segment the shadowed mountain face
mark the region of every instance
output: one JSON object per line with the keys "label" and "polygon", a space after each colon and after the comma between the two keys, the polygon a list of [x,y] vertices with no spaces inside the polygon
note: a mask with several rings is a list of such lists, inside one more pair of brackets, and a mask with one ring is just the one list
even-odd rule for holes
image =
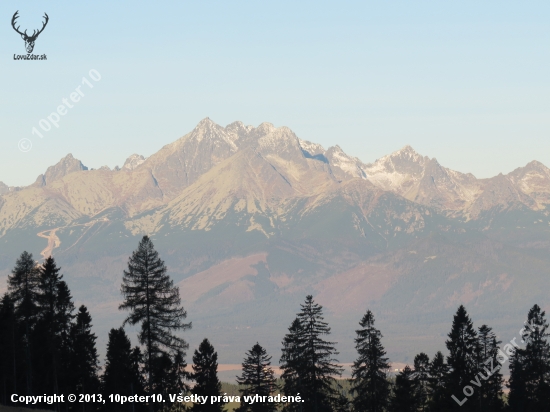
{"label": "shadowed mountain face", "polygon": [[119,325],[124,315],[118,312],[120,281],[127,259],[145,233],[152,237],[180,291],[194,329],[187,334],[192,345],[210,336],[225,363],[239,363],[246,349],[259,340],[278,360],[280,341],[308,292],[324,305],[344,362],[353,360],[353,331],[366,308],[374,311],[393,361],[410,362],[417,352],[442,348],[455,308],[463,302],[478,322],[493,326],[503,341],[515,337],[532,303],[548,306],[546,291],[550,285],[550,170],[536,160],[508,174],[484,179],[445,168],[434,159],[419,155],[409,145],[368,165],[347,154],[338,146],[327,148],[299,139],[290,129],[265,123],[255,128],[236,121],[224,128],[205,118],[193,131],[146,159],[133,154],[121,168],[89,170],[70,154],[25,188],[10,188],[0,182],[0,272],[4,279],[20,253],[26,249],[38,257],[55,255],[78,302],[89,305],[102,346],[109,328]]}

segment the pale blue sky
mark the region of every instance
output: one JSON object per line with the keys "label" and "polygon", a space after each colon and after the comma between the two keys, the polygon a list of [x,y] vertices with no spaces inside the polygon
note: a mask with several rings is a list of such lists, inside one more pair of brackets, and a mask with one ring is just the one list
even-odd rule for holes
{"label": "pale blue sky", "polygon": [[[68,2],[3,0],[0,4],[0,72],[1,90],[0,180],[11,185],[25,185],[69,152],[89,167],[121,165],[132,152],[147,156],[191,130],[205,116],[223,125],[238,120],[255,126],[264,121],[288,126],[302,138],[328,146],[338,144],[347,152],[368,162],[410,143],[420,153],[437,158],[443,165],[482,177],[508,172],[536,158],[550,167],[550,24],[550,1],[390,1],[246,1]],[[59,121],[59,128],[44,133],[42,140],[30,131],[72,93],[92,68],[103,76],[93,89],[83,86],[84,97]],[[13,61],[13,54],[24,54],[24,42],[11,28],[10,19],[18,9],[21,28],[39,28],[43,11],[48,13],[51,21],[37,40],[34,54],[47,53],[48,61]],[[21,138],[32,139],[33,149],[23,154],[16,145]]]}

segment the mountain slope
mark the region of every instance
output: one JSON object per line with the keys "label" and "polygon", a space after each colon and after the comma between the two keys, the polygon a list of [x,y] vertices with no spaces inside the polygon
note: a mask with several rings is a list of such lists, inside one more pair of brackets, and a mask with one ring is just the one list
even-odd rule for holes
{"label": "mountain slope", "polygon": [[188,336],[192,343],[208,336],[220,343],[223,362],[240,362],[243,349],[261,337],[271,353],[277,353],[280,340],[306,294],[312,293],[325,307],[345,362],[354,358],[350,335],[366,308],[375,310],[393,360],[411,362],[417,343],[424,351],[441,345],[453,311],[460,302],[503,335],[514,334],[528,307],[536,302],[544,306],[550,268],[550,169],[535,161],[506,175],[483,179],[442,167],[435,159],[418,154],[409,145],[368,165],[336,146],[328,148],[301,139],[288,128],[265,123],[253,128],[237,121],[223,128],[206,118],[189,133],[149,157],[130,155],[122,168],[89,170],[70,154],[50,168],[29,187],[0,189],[0,274],[4,279],[23,249],[32,252],[36,258],[54,253],[78,302],[89,305],[98,333],[103,340],[109,328],[119,324],[123,316],[117,311],[121,275],[128,258],[144,234],[151,235],[176,284],[195,327]]}

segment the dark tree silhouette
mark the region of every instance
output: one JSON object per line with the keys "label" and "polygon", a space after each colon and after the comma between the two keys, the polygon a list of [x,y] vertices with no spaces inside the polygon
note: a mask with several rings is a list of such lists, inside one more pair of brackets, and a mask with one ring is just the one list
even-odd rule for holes
{"label": "dark tree silhouette", "polygon": [[547,331],[548,325],[545,314],[538,305],[534,305],[529,311],[527,319],[526,327],[522,329],[522,339],[525,343],[525,349],[518,348],[511,357],[509,386],[510,390],[508,401],[511,411],[546,411],[550,402],[550,346],[547,339],[549,335]]}
{"label": "dark tree silhouette", "polygon": [[[195,382],[195,386],[191,390],[194,395],[207,396],[209,397],[222,395],[221,390],[221,384],[218,378],[217,373],[218,364],[217,360],[218,356],[208,339],[204,339],[194,353],[193,358],[193,370],[192,377]],[[223,402],[215,403],[208,402],[204,404],[196,403],[191,408],[191,412],[223,412],[224,406]]]}
{"label": "dark tree silhouette", "polygon": [[153,370],[153,385],[156,389],[157,393],[163,394],[164,398],[168,398],[168,394],[183,393],[188,391],[189,387],[185,382],[190,376],[185,370],[187,365],[184,360],[183,353],[175,353],[171,356],[165,352],[161,352],[160,355],[154,358],[152,366]]}
{"label": "dark tree silhouette", "polygon": [[[288,353],[288,348],[284,345],[281,366],[285,376],[289,375],[294,376],[304,402],[296,407],[302,407],[304,412],[314,412],[329,411],[339,398],[335,376],[341,376],[342,368],[336,364],[337,360],[332,357],[339,353],[335,350],[335,343],[324,340],[322,336],[330,334],[330,328],[322,316],[322,306],[315,303],[312,296],[308,295],[304,304],[301,304],[301,310],[297,315],[297,322],[293,322],[292,333],[296,336],[287,336],[284,341],[290,343],[294,341],[295,345],[291,349],[294,353]],[[291,360],[299,359],[293,366],[287,362]],[[288,395],[296,395],[296,393],[288,393]],[[285,410],[295,410],[290,407]]]}
{"label": "dark tree silhouette", "polygon": [[20,355],[16,333],[16,318],[14,304],[9,294],[5,293],[0,301],[0,369],[1,377],[0,388],[1,394],[0,402],[5,405],[12,401],[10,399],[11,394],[16,393],[18,387],[17,383],[18,377],[17,373],[18,365],[18,355]]}
{"label": "dark tree silhouette", "polygon": [[[454,317],[451,331],[448,335],[448,339],[446,345],[449,352],[447,359],[449,370],[446,381],[446,387],[449,399],[453,396],[460,400],[464,398],[463,391],[464,387],[470,385],[470,381],[475,378],[477,371],[477,363],[475,358],[477,343],[477,335],[472,322],[463,305],[460,305]],[[473,407],[471,404],[478,404],[479,391],[476,391],[471,397],[467,398],[468,408]],[[454,401],[449,401],[449,410],[463,410],[459,404]]]}
{"label": "dark tree silhouette", "polygon": [[15,306],[15,312],[17,321],[21,326],[23,338],[24,364],[26,391],[27,395],[32,395],[32,383],[33,379],[31,350],[32,352],[31,333],[37,313],[37,302],[39,290],[39,274],[37,266],[31,254],[25,251],[21,255],[17,260],[14,268],[8,278],[8,290]]}
{"label": "dark tree silhouette", "polygon": [[[236,379],[238,384],[245,387],[239,390],[242,396],[253,396],[257,394],[261,396],[269,396],[276,390],[276,380],[274,376],[274,372],[271,366],[271,356],[268,356],[266,350],[257,342],[251,350],[247,351],[246,356],[242,364],[242,375]],[[241,405],[237,410],[239,412],[273,412],[277,410],[276,405],[272,403],[254,402],[253,404],[245,403],[242,398]]]}
{"label": "dark tree silhouette", "polygon": [[[34,333],[36,342],[41,342],[40,346],[34,351],[36,355],[33,362],[41,383],[39,393],[52,393],[59,394],[67,391],[67,379],[70,349],[69,334],[73,317],[74,306],[68,286],[63,280],[63,275],[59,274],[60,270],[51,256],[39,267],[38,319]],[[59,403],[54,406],[59,409]]]}
{"label": "dark tree silhouette", "polygon": [[[143,383],[140,372],[139,365],[141,362],[141,350],[137,347],[132,349],[130,340],[122,327],[110,330],[106,356],[105,369],[101,382],[103,395],[106,399],[110,394],[118,394],[126,396],[139,395],[143,394]],[[109,404],[109,410],[115,412],[127,412],[129,408],[125,405],[117,404]],[[132,404],[133,409],[140,410],[142,409],[139,403]]]}
{"label": "dark tree silhouette", "polygon": [[[166,354],[170,353],[173,357],[170,366],[178,358],[184,357],[188,345],[183,339],[175,335],[174,332],[189,329],[192,324],[183,322],[187,315],[181,304],[179,290],[167,274],[167,269],[163,261],[159,258],[158,253],[149,237],[144,236],[140,242],[137,250],[133,252],[128,262],[128,269],[124,271],[121,292],[125,300],[118,308],[130,312],[124,322],[133,325],[141,323],[141,330],[139,334],[140,344],[145,345],[146,365],[146,371],[148,375],[147,387],[150,394],[157,391],[153,383],[162,381],[162,376],[154,377],[155,370],[160,374],[159,365],[168,365],[166,361]],[[162,387],[157,390],[162,391]]]}
{"label": "dark tree silhouette", "polygon": [[[286,395],[295,396],[299,393],[303,394],[302,384],[304,372],[302,353],[303,347],[303,330],[299,319],[297,317],[289,327],[288,332],[285,336],[282,343],[282,355],[280,361],[282,373],[283,385],[283,391]],[[283,407],[283,411],[288,412],[294,412],[301,411],[302,405],[295,403],[289,403]]]}
{"label": "dark tree silhouette", "polygon": [[[99,380],[97,375],[99,368],[99,363],[96,345],[96,335],[92,333],[92,318],[85,306],[81,305],[76,316],[75,322],[71,325],[70,338],[71,349],[70,347],[68,375],[70,377],[69,386],[70,393],[79,394],[93,394],[98,392],[99,388]],[[88,405],[87,410],[93,410],[94,404]]]}
{"label": "dark tree silhouette", "polygon": [[417,412],[419,407],[418,402],[418,392],[413,370],[407,365],[396,377],[393,393],[389,403],[389,412]]}
{"label": "dark tree silhouette", "polygon": [[385,411],[388,401],[390,389],[387,377],[387,373],[390,367],[386,356],[386,352],[381,342],[382,334],[374,325],[375,321],[372,313],[369,309],[359,323],[362,329],[356,331],[357,337],[355,338],[356,348],[359,356],[354,363],[352,369],[352,392],[355,396],[353,402],[355,409],[367,412],[380,412]]}
{"label": "dark tree silhouette", "polygon": [[429,389],[430,393],[429,408],[429,412],[442,412],[448,410],[447,407],[449,400],[445,384],[449,370],[449,368],[445,361],[444,355],[439,350],[434,356],[429,366]]}
{"label": "dark tree silhouette", "polygon": [[480,411],[493,412],[504,411],[504,403],[502,399],[503,393],[502,389],[504,380],[500,368],[500,364],[497,358],[499,347],[502,341],[497,341],[496,336],[492,329],[486,325],[482,325],[478,330],[476,352],[475,356],[477,361],[476,369],[480,378],[483,383],[479,387],[478,407]]}
{"label": "dark tree silhouette", "polygon": [[430,361],[428,355],[424,353],[420,353],[414,357],[414,365],[413,378],[415,382],[416,391],[417,391],[416,395],[418,411],[424,412],[428,410],[428,403],[430,396]]}

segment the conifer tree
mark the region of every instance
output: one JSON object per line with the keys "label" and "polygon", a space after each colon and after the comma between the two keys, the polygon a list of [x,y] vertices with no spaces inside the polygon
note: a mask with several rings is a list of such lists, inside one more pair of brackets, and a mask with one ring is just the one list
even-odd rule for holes
{"label": "conifer tree", "polygon": [[476,351],[477,367],[478,374],[483,382],[478,389],[479,393],[478,407],[480,411],[497,412],[504,410],[504,404],[502,398],[503,393],[502,389],[503,383],[503,378],[497,357],[499,348],[501,341],[497,341],[496,336],[492,329],[486,325],[482,325],[478,330]]}
{"label": "conifer tree", "polygon": [[297,315],[302,327],[303,356],[304,376],[303,384],[304,390],[303,398],[306,404],[305,411],[309,410],[314,412],[329,411],[332,403],[337,399],[337,393],[335,389],[335,376],[341,376],[342,368],[336,364],[337,360],[332,357],[338,354],[335,348],[335,343],[324,340],[322,336],[330,334],[330,328],[323,318],[322,306],[315,303],[312,296],[308,295],[304,304],[301,304],[301,311]]}
{"label": "conifer tree", "polygon": [[0,301],[0,374],[1,372],[0,391],[1,395],[0,399],[0,403],[6,405],[11,402],[10,397],[12,393],[18,393],[17,389],[18,387],[17,383],[18,377],[17,372],[18,360],[17,362],[19,352],[16,337],[16,318],[14,304],[9,294],[5,293]]}
{"label": "conifer tree", "polygon": [[185,380],[189,379],[189,375],[185,370],[187,365],[184,360],[184,356],[183,352],[174,352],[171,357],[169,353],[162,351],[159,355],[154,358],[152,366],[153,372],[153,385],[156,389],[157,393],[163,394],[165,398],[168,398],[168,394],[181,393],[185,393],[189,390],[189,386],[185,382]]}
{"label": "conifer tree", "polygon": [[[276,390],[276,380],[274,376],[274,372],[271,366],[271,356],[268,356],[266,350],[257,342],[251,350],[247,351],[246,356],[242,364],[242,375],[236,379],[238,384],[245,387],[239,390],[243,397],[248,396],[254,397],[256,394],[262,396],[269,396]],[[254,402],[253,404],[245,403],[243,398],[240,407],[236,410],[239,412],[273,412],[277,410],[276,405],[272,403]]]}
{"label": "conifer tree", "polygon": [[49,256],[39,268],[38,318],[34,334],[35,341],[43,343],[35,350],[36,356],[32,365],[37,365],[36,370],[41,382],[39,393],[45,392],[59,394],[67,391],[68,381],[68,370],[70,347],[69,335],[73,316],[74,306],[70,292],[53,258]]}
{"label": "conifer tree", "polygon": [[547,331],[548,325],[545,313],[538,305],[534,305],[529,311],[527,319],[527,327],[523,329],[522,339],[525,343],[525,349],[518,348],[512,357],[510,368],[511,373],[509,385],[510,390],[508,403],[513,411],[546,411],[550,402],[550,346],[547,339],[549,335]]}
{"label": "conifer tree", "polygon": [[[143,384],[140,373],[139,366],[141,359],[141,350],[137,347],[132,349],[130,340],[122,327],[117,329],[111,329],[109,333],[105,366],[105,370],[101,380],[103,394],[106,399],[112,394],[119,394],[125,396],[139,395],[143,394]],[[126,412],[128,409],[125,405],[115,404],[110,404],[109,410],[115,412]],[[133,404],[133,408],[139,410],[141,409],[138,404]]]}
{"label": "conifer tree", "polygon": [[25,251],[20,255],[12,272],[8,277],[8,290],[15,306],[15,311],[17,322],[21,325],[22,333],[22,340],[24,355],[24,363],[26,390],[27,395],[32,395],[32,383],[33,379],[31,351],[32,351],[31,334],[37,312],[37,303],[39,284],[38,270],[32,255]]}
{"label": "conifer tree", "polygon": [[70,392],[76,394],[90,394],[97,393],[99,388],[99,380],[97,375],[99,368],[99,363],[96,345],[96,335],[91,331],[92,325],[91,323],[92,319],[86,307],[87,306],[81,305],[76,316],[75,322],[71,325],[70,338],[71,347],[70,352],[68,376],[70,377],[69,386]]}
{"label": "conifer tree", "polygon": [[414,357],[414,365],[413,378],[415,382],[416,391],[417,391],[416,397],[418,404],[418,411],[422,412],[427,411],[430,394],[430,361],[428,355],[424,353],[420,353]]}
{"label": "conifer tree", "polygon": [[[289,396],[296,396],[298,393],[303,394],[302,384],[304,377],[305,369],[302,364],[303,361],[302,354],[304,344],[303,341],[303,333],[302,326],[299,319],[295,318],[291,324],[283,340],[282,355],[280,361],[282,373],[281,377],[283,381],[283,393]],[[303,406],[296,403],[289,403],[283,407],[283,412],[296,412],[301,410]]]}
{"label": "conifer tree", "polygon": [[172,368],[170,371],[171,381],[170,379],[171,385],[168,389],[169,392],[174,393],[185,393],[189,392],[190,388],[189,384],[186,381],[190,379],[190,374],[186,371],[187,365],[185,358],[185,353],[181,351],[176,351],[172,359]]}
{"label": "conifer tree", "polygon": [[524,351],[518,348],[509,360],[510,378],[507,386],[509,390],[507,401],[508,405],[508,410],[511,412],[517,412],[528,411],[532,403],[532,399],[529,399],[527,391],[527,386],[528,374],[524,367],[527,364]]}
{"label": "conifer tree", "polygon": [[[463,305],[461,305],[454,316],[451,332],[448,335],[449,339],[445,342],[449,353],[447,359],[447,363],[449,367],[449,371],[447,375],[446,386],[449,398],[454,395],[458,399],[463,399],[463,388],[470,384],[470,380],[474,379],[477,372],[477,364],[475,355],[477,344],[477,334],[473,326],[472,322]],[[468,398],[469,405],[478,403],[479,390]],[[460,410],[461,406],[453,400],[450,404],[450,410]]]}
{"label": "conifer tree", "polygon": [[73,348],[71,338],[71,330],[73,326],[73,321],[76,315],[73,314],[75,307],[71,293],[66,282],[62,280],[58,284],[55,311],[55,323],[54,327],[57,331],[54,339],[57,343],[57,347],[53,349],[54,358],[57,359],[56,364],[60,366],[57,371],[57,379],[59,391],[66,394],[70,392],[72,385],[72,380],[71,359]]}
{"label": "conifer tree", "polygon": [[390,402],[389,403],[389,412],[418,412],[418,392],[413,370],[407,365],[396,377],[395,384]]}
{"label": "conifer tree", "polygon": [[[218,378],[217,373],[218,364],[217,360],[218,356],[210,342],[205,338],[194,353],[193,358],[193,369],[192,378],[195,382],[195,386],[191,390],[194,395],[207,396],[209,397],[222,395],[221,390],[221,383]],[[223,402],[214,403],[208,402],[205,404],[195,403],[190,410],[193,412],[223,412],[224,408]]]}
{"label": "conifer tree", "polygon": [[[154,382],[162,380],[161,375],[156,380],[153,375],[157,369],[160,364],[166,364],[165,359],[166,353],[173,354],[172,365],[176,356],[183,357],[188,346],[184,340],[173,333],[191,328],[191,323],[182,323],[187,314],[181,305],[179,290],[167,274],[167,269],[163,261],[159,258],[158,253],[149,237],[144,236],[128,261],[128,269],[124,271],[121,292],[125,300],[118,308],[130,312],[124,322],[133,325],[140,323],[141,327],[139,338],[140,343],[145,346],[146,370],[148,377],[147,385],[149,393],[155,393]],[[157,361],[157,357],[162,358]]]}
{"label": "conifer tree", "polygon": [[166,395],[169,393],[174,393],[170,390],[172,382],[171,383],[172,378],[171,373],[173,369],[173,363],[171,358],[165,351],[160,351],[153,359],[152,367],[153,387],[155,388],[155,392],[159,394]]}
{"label": "conifer tree", "polygon": [[447,411],[448,409],[449,400],[445,384],[449,370],[448,365],[446,364],[444,355],[439,350],[434,356],[429,366],[429,384],[428,382],[430,396],[429,405],[429,412],[440,412]]}
{"label": "conifer tree", "polygon": [[[332,357],[338,354],[334,347],[335,343],[323,340],[323,335],[330,335],[330,328],[322,316],[322,306],[315,303],[312,296],[308,295],[304,304],[301,304],[301,310],[297,315],[298,324],[296,328],[297,336],[287,337],[294,340],[298,343],[294,348],[297,352],[291,356],[298,355],[299,360],[296,364],[297,370],[289,372],[297,378],[301,396],[304,401],[300,406],[304,412],[315,412],[330,411],[333,404],[338,398],[335,377],[341,375],[342,368],[336,364],[337,360]],[[286,372],[291,367],[286,363],[287,355],[284,346],[281,369]]]}
{"label": "conifer tree", "polygon": [[333,411],[336,412],[348,412],[352,411],[352,405],[349,398],[344,390],[341,385],[338,385],[338,393],[337,397],[333,403]]}
{"label": "conifer tree", "polygon": [[353,400],[355,410],[367,412],[384,412],[387,405],[390,391],[387,375],[389,368],[388,358],[386,356],[386,352],[381,342],[382,334],[374,325],[375,321],[372,313],[369,309],[359,323],[362,328],[356,331],[357,337],[355,338],[356,348],[359,356],[355,361],[352,368],[352,393],[355,396]]}

